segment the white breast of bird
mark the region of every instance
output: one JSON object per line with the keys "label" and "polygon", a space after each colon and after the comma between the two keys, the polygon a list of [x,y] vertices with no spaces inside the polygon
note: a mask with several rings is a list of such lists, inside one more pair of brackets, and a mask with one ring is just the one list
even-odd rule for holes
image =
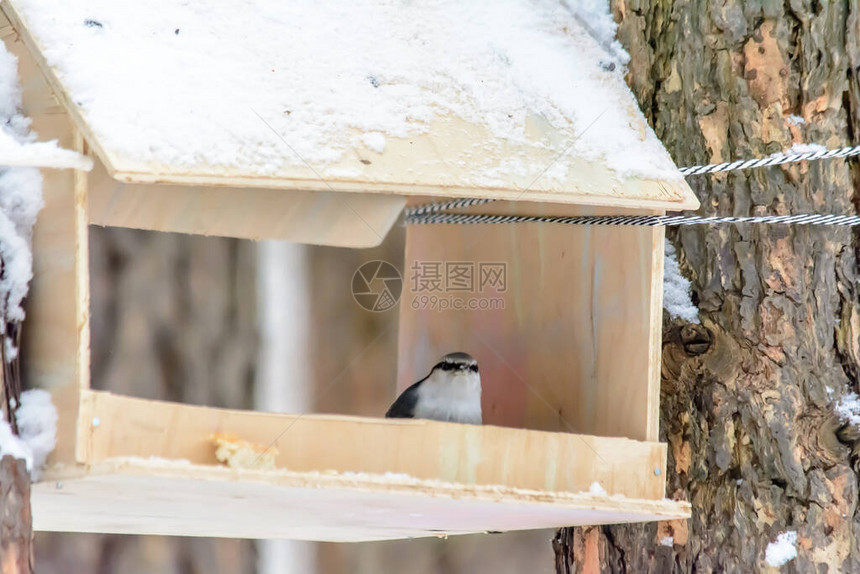
{"label": "white breast of bird", "polygon": [[422,383],[418,390],[418,398],[414,412],[414,417],[450,422],[454,422],[470,424],[482,424],[481,399],[481,383],[479,374],[469,371],[452,373],[442,371],[435,372]]}

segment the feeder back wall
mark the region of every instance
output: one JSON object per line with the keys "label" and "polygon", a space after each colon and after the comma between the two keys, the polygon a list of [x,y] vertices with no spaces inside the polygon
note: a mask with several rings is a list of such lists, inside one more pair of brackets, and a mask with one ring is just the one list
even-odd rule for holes
{"label": "feeder back wall", "polygon": [[[663,228],[655,227],[572,226],[531,223],[512,225],[414,225],[407,228],[404,292],[400,310],[398,386],[402,390],[419,379],[438,357],[453,350],[464,350],[477,358],[482,372],[484,424],[657,441],[658,437],[660,352],[662,313]],[[446,266],[471,265],[476,276],[473,290],[445,290]],[[485,264],[501,265],[506,273],[504,291],[481,283],[480,270]],[[441,262],[443,290],[434,294],[420,275]],[[528,210],[528,205],[507,206],[494,203],[493,211]],[[448,300],[446,310],[431,307],[429,297]],[[455,310],[450,299],[460,300],[476,309]],[[583,213],[594,214],[594,208],[582,208]]]}

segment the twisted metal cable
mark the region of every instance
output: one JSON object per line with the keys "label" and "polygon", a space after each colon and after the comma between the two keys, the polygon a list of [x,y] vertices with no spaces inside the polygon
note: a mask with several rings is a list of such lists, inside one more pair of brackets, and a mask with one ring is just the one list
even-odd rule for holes
{"label": "twisted metal cable", "polygon": [[463,198],[434,203],[426,204],[419,206],[408,208],[404,211],[407,216],[417,215],[421,215],[429,213],[433,213],[484,204],[496,201],[495,199]]}
{"label": "twisted metal cable", "polygon": [[837,149],[814,151],[799,153],[775,154],[769,157],[735,161],[717,164],[679,168],[680,173],[685,176],[761,167],[771,166],[802,161],[809,161],[839,157],[849,157],[860,155],[860,145],[856,146]]}
{"label": "twisted metal cable", "polygon": [[744,216],[740,217],[726,216],[669,216],[571,216],[567,217],[543,216],[492,215],[437,213],[407,216],[406,225],[435,224],[495,224],[518,223],[552,223],[578,225],[650,226],[682,226],[706,224],[728,224],[755,223],[809,225],[826,225],[851,226],[860,225],[860,215],[824,215],[814,214],[771,216]]}
{"label": "twisted metal cable", "polygon": [[[513,216],[469,215],[463,214],[444,214],[440,212],[486,204],[496,199],[462,198],[407,208],[405,224],[452,223],[456,224],[475,223],[522,223],[529,222],[618,225],[684,225],[730,223],[788,223],[800,225],[857,225],[856,216],[819,215],[815,214],[788,216],[714,217],[686,216],[589,216],[567,217]],[[860,155],[860,145],[836,149],[795,153],[776,154],[766,157],[714,164],[678,168],[682,175],[687,176],[779,165],[796,162],[835,158],[847,158]]]}

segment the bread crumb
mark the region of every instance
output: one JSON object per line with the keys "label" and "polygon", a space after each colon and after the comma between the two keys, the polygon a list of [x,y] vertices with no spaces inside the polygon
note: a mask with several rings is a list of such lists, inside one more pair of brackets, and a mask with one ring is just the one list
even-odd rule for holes
{"label": "bread crumb", "polygon": [[215,447],[215,456],[218,461],[232,468],[263,470],[275,470],[275,459],[280,452],[273,446],[267,447],[238,438],[234,435],[222,433],[212,434],[210,438]]}

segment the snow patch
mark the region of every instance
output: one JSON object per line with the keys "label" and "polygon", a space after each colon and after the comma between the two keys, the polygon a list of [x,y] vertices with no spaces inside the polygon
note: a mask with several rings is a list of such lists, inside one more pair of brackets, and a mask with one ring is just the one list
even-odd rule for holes
{"label": "snow patch", "polygon": [[[0,167],[0,253],[3,263],[3,271],[0,275],[0,322],[20,323],[25,317],[22,303],[27,294],[32,274],[31,232],[37,215],[43,204],[42,195],[42,178],[37,168],[30,167]],[[35,135],[29,132],[30,120],[19,113],[21,105],[21,92],[17,75],[17,59],[0,45],[0,165],[4,149],[8,150],[33,145]],[[18,351],[12,337],[7,337],[4,349],[7,361],[15,360]]]}
{"label": "snow patch", "polygon": [[31,473],[35,481],[50,454],[56,446],[58,413],[52,402],[50,392],[39,389],[32,389],[21,393],[20,404],[16,411],[16,420],[18,424],[20,438],[29,448],[31,455]]}
{"label": "snow patch", "polygon": [[[860,425],[860,396],[856,393],[852,391],[842,396],[834,408],[835,411],[842,421],[854,425]],[[828,391],[828,397],[832,393]]]}
{"label": "snow patch", "polygon": [[590,486],[588,490],[589,494],[599,496],[609,496],[605,490],[599,483],[595,481]]}
{"label": "snow patch", "polygon": [[667,536],[660,539],[660,546],[673,547],[674,543],[674,538],[671,536]]}
{"label": "snow patch", "polygon": [[362,142],[370,149],[378,153],[382,153],[385,148],[386,140],[385,135],[379,132],[369,132],[362,135],[361,138]]}
{"label": "snow patch", "polygon": [[823,152],[827,151],[827,148],[823,145],[811,143],[795,143],[793,146],[784,152],[771,154],[769,157],[773,158],[777,158],[792,155]]}
{"label": "snow patch", "polygon": [[776,541],[769,544],[766,549],[765,558],[768,565],[775,567],[779,567],[792,560],[797,557],[797,551],[796,547],[797,539],[797,533],[794,531],[790,531],[779,534]]}
{"label": "snow patch", "polygon": [[21,459],[26,460],[28,471],[32,464],[32,457],[25,443],[18,436],[13,433],[10,423],[3,416],[0,420],[0,458],[9,455],[17,459]]}
{"label": "snow patch", "polygon": [[824,146],[819,144],[801,143],[795,143],[786,153],[787,155],[809,153],[813,153],[824,152],[828,149]]}
{"label": "snow patch", "polygon": [[22,392],[20,404],[15,413],[19,431],[17,436],[13,433],[10,423],[4,419],[0,419],[0,458],[5,455],[10,455],[15,458],[25,460],[27,469],[34,481],[38,479],[48,457],[56,445],[56,434],[57,412],[51,400],[50,392],[38,389]]}
{"label": "snow patch", "polygon": [[793,114],[788,116],[788,121],[793,124],[798,126],[803,125],[807,122],[805,120],[803,117],[796,115]]}
{"label": "snow patch", "polygon": [[156,464],[171,467],[187,467],[192,465],[191,461],[187,459],[170,459],[153,455],[146,457],[132,456],[116,457],[105,459],[106,462],[110,462],[124,464]]}
{"label": "snow patch", "polygon": [[72,151],[59,148],[57,141],[37,142],[35,134],[30,132],[31,120],[18,113],[21,106],[21,91],[18,81],[17,58],[6,50],[5,46],[0,46],[0,166],[43,167],[91,169],[92,160]]}
{"label": "snow patch", "polygon": [[377,480],[381,479],[386,482],[408,482],[420,480],[406,473],[385,472],[384,474],[378,474],[359,472],[346,471],[337,474],[348,478],[361,479],[373,479]]}
{"label": "snow patch", "polygon": [[[427,133],[433,123],[459,118],[484,129],[496,141],[569,153],[585,160],[604,162],[620,178],[680,179],[676,167],[638,109],[624,80],[623,65],[629,58],[614,37],[616,27],[605,0],[500,0],[490,3],[443,0],[431,3],[378,0],[335,0],[331,2],[247,0],[239,11],[231,0],[200,2],[109,0],[17,0],[15,5],[44,49],[45,56],[82,110],[98,141],[131,165],[165,164],[177,168],[194,167],[220,173],[232,169],[266,177],[305,163],[331,168],[325,173],[340,174],[338,164],[350,150],[353,134],[376,133],[366,145],[380,147],[384,138],[404,138]],[[485,161],[472,150],[464,150],[451,166],[468,168],[463,176],[473,185],[496,183],[499,151]],[[528,126],[547,123],[560,135],[559,141],[540,140]],[[532,174],[545,167],[533,165],[527,152],[506,157]],[[288,142],[289,151],[272,131]]]}
{"label": "snow patch", "polygon": [[663,287],[663,306],[672,318],[680,318],[691,323],[699,324],[698,309],[691,301],[691,282],[682,275],[680,269],[674,246],[666,238],[665,243],[664,276]]}
{"label": "snow patch", "polygon": [[564,5],[569,9],[579,24],[588,31],[595,40],[604,50],[613,63],[624,67],[629,62],[630,56],[616,39],[617,25],[610,12],[608,0],[563,0]]}
{"label": "snow patch", "polygon": [[8,167],[33,167],[56,168],[70,168],[91,171],[93,164],[92,159],[81,155],[73,151],[60,148],[56,140],[45,142],[22,142],[12,136],[5,131],[0,131],[0,165]]}

